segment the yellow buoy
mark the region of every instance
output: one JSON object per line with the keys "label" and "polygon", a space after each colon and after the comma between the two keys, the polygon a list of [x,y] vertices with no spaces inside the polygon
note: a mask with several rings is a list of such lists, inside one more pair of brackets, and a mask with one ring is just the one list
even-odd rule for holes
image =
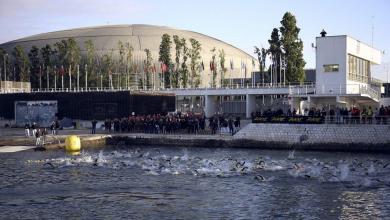
{"label": "yellow buoy", "polygon": [[80,151],[81,147],[81,142],[79,137],[75,135],[69,135],[71,136],[67,136],[65,140],[65,147],[66,151],[71,152]]}

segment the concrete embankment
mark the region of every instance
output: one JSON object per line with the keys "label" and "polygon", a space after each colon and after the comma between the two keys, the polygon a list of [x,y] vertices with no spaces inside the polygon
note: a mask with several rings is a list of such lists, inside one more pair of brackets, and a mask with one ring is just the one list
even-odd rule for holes
{"label": "concrete embankment", "polygon": [[311,124],[249,124],[234,136],[234,140],[241,140],[245,143],[262,143],[270,146],[275,149],[282,148],[291,148],[305,150],[342,151],[347,151],[386,152],[390,152],[390,125],[362,124],[321,124],[317,125]]}
{"label": "concrete embankment", "polygon": [[[390,125],[345,125],[323,124],[319,125],[301,124],[249,124],[233,136],[227,135],[191,135],[183,134],[179,135],[157,134],[101,134],[90,135],[86,133],[90,130],[70,131],[61,135],[47,137],[50,144],[45,146],[48,149],[60,149],[64,148],[64,140],[68,134],[75,134],[80,136],[82,148],[86,149],[94,147],[115,146],[166,146],[189,147],[204,147],[217,148],[221,147],[271,149],[289,150],[294,149],[298,150],[329,151],[370,152],[383,152],[390,153]],[[13,135],[9,136],[3,136],[0,140],[0,145],[34,145],[35,141],[34,138],[26,138],[22,136],[17,137]]]}

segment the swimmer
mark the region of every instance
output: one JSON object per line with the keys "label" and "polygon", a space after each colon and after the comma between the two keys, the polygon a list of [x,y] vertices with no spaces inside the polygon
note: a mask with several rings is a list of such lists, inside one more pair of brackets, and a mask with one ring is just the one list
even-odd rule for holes
{"label": "swimmer", "polygon": [[256,180],[261,181],[265,181],[265,178],[263,176],[259,175],[258,175],[253,178]]}

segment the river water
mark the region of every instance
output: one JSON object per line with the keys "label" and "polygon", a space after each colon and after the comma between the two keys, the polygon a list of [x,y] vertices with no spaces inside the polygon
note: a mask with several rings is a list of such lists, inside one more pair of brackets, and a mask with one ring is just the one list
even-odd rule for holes
{"label": "river water", "polygon": [[7,154],[0,154],[0,219],[192,219],[261,219],[268,218],[291,219],[383,219],[390,217],[390,157],[386,155],[373,154],[277,151],[250,149],[184,148],[156,147],[115,147],[102,150],[87,150],[76,156],[68,155],[61,151],[37,152],[30,151]]}

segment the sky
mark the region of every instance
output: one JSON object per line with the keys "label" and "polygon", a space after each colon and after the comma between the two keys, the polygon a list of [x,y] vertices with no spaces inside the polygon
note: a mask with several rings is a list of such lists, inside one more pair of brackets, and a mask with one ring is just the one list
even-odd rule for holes
{"label": "sky", "polygon": [[311,46],[323,28],[330,35],[349,35],[378,49],[384,52],[382,59],[383,64],[374,68],[374,77],[387,81],[389,73],[390,49],[390,1],[386,0],[341,0],[264,0],[198,0],[194,1],[180,0],[26,0],[0,0],[0,43],[1,43],[36,34],[60,30],[91,26],[123,24],[145,24],[158,25],[199,32],[216,38],[231,44],[253,55],[253,46],[268,47],[268,42],[273,28],[279,28],[284,12],[291,12],[297,18],[297,26],[301,29],[299,36],[304,44],[304,58],[306,62],[305,68],[315,68],[315,51]]}

